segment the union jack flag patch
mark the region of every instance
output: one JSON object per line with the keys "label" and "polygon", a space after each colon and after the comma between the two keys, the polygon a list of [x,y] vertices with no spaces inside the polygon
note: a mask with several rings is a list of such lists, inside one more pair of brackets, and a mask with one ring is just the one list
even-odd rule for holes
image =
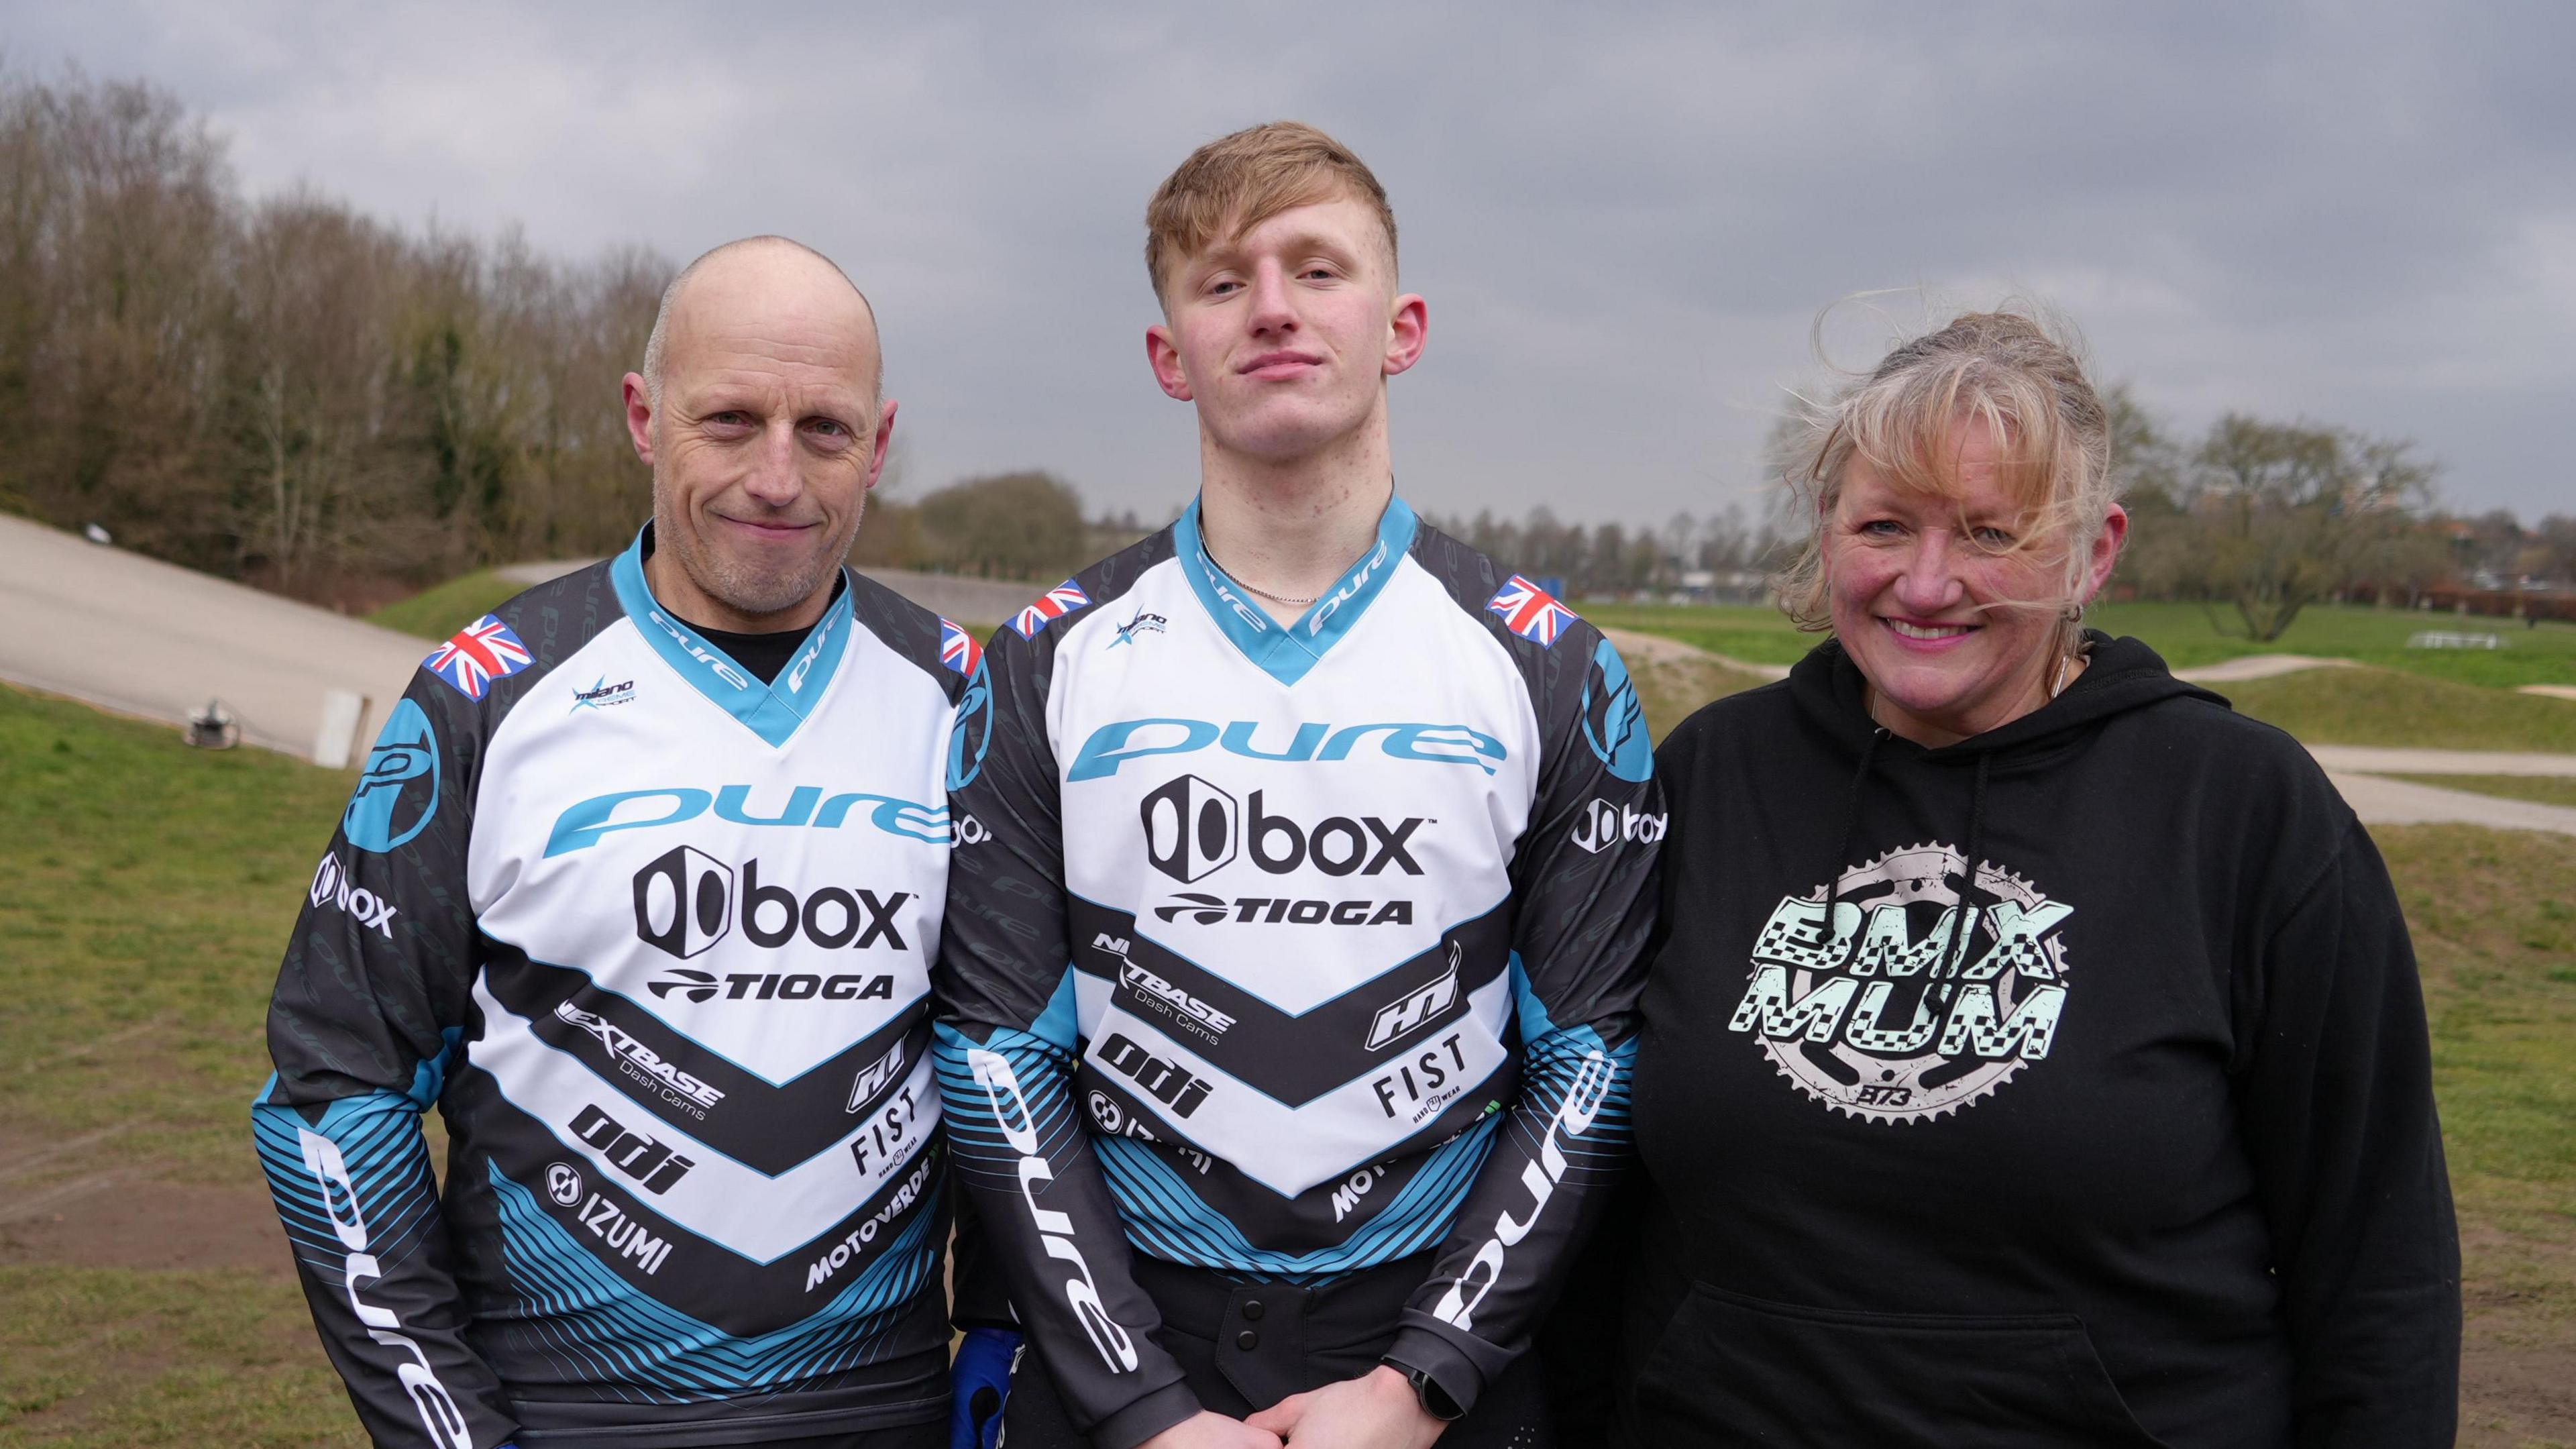
{"label": "union jack flag patch", "polygon": [[1024,638],[1031,638],[1053,620],[1088,606],[1091,601],[1073,579],[1067,579],[1026,608],[1013,620],[1012,627]]}
{"label": "union jack flag patch", "polygon": [[941,636],[939,657],[945,666],[970,679],[980,667],[982,648],[968,632],[943,616],[940,620]]}
{"label": "union jack flag patch", "polygon": [[1580,617],[1524,576],[1514,574],[1486,605],[1487,610],[1500,616],[1513,633],[1551,648],[1565,628]]}
{"label": "union jack flag patch", "polygon": [[533,664],[532,653],[512,630],[493,615],[487,614],[449,639],[423,661],[423,667],[436,674],[471,700],[481,700],[492,681],[509,676]]}

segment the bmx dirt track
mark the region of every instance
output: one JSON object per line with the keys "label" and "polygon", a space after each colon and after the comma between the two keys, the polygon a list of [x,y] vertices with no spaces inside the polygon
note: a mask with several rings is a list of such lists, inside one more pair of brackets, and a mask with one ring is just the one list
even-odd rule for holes
{"label": "bmx dirt track", "polygon": [[[242,716],[246,734],[291,754],[308,755],[321,690],[349,688],[373,700],[359,743],[407,681],[427,646],[420,641],[5,518],[0,520],[0,601],[14,611],[21,639],[0,640],[0,676],[137,715],[173,720],[214,693]],[[0,1124],[0,1266],[37,1264],[145,1270],[248,1269],[282,1285],[292,1276],[288,1251],[265,1193],[251,1181],[178,1181],[160,1164],[122,1161],[97,1134],[46,1139]],[[2473,1330],[2464,1369],[2464,1445],[2576,1444],[2576,1381],[2558,1337]],[[2433,774],[2463,769],[2512,774],[2493,760],[2447,761],[2410,757],[2327,759],[2328,768]],[[2527,1286],[2509,1281],[2471,1284],[2470,1316],[2521,1318]],[[101,1038],[86,1049],[109,1052],[138,1045]],[[295,1352],[318,1352],[298,1325]],[[2559,774],[2553,758],[2533,768]],[[2541,1275],[2564,1282],[2575,1270]],[[2576,1245],[2550,1250],[2576,1258]]]}

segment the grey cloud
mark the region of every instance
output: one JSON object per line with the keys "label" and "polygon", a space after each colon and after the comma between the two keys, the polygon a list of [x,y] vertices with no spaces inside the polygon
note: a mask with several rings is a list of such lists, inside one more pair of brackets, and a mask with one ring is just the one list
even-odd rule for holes
{"label": "grey cloud", "polygon": [[2019,290],[2059,304],[2084,330],[2098,368],[2190,427],[2231,406],[2415,435],[2448,464],[2453,504],[2565,511],[2576,275],[2576,103],[2557,72],[2576,45],[2576,12],[2545,4],[2460,9],[2195,6],[1564,7],[1436,5],[1267,9],[994,6],[932,15],[914,7],[448,6],[366,13],[136,1],[23,18],[11,59],[151,77],[211,114],[255,190],[306,179],[389,216],[483,230],[520,222],[537,245],[571,255],[638,240],[678,258],[745,231],[785,230],[836,254],[880,301],[915,483],[1024,463],[1059,467],[1097,501],[1152,510],[1187,496],[1196,456],[1188,411],[1159,397],[1142,367],[1141,330],[1154,316],[1139,257],[1143,199],[1190,145],[1239,124],[1294,114],[1341,133],[1380,169],[1403,218],[1407,282],[1432,299],[1432,351],[1397,387],[1398,462],[1407,493],[1434,510],[1551,505],[1568,516],[1648,519],[1741,497],[1780,385],[1816,375],[1807,335],[1820,307],[1872,288],[1920,289],[1835,316],[1836,343],[1859,363],[1897,327]]}

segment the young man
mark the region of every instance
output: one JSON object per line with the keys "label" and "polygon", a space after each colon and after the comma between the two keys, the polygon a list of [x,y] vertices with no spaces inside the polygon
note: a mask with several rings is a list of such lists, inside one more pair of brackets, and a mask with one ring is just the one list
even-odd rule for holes
{"label": "young man", "polygon": [[1422,353],[1426,304],[1397,290],[1395,226],[1379,184],[1353,154],[1312,127],[1278,123],[1203,146],[1166,181],[1149,207],[1147,261],[1166,319],[1148,330],[1148,360],[1167,395],[1195,405],[1203,454],[1200,498],[1172,527],[1055,588],[994,637],[952,746],[950,788],[962,821],[939,987],[938,1063],[953,1147],[1037,1354],[1015,1376],[1005,1443],[1109,1449],[1329,1449],[1547,1443],[1537,1374],[1510,1373],[1625,1148],[1630,1021],[1662,821],[1641,711],[1617,655],[1598,633],[1535,587],[1423,524],[1391,488],[1385,383]]}
{"label": "young man", "polygon": [[[704,256],[672,283],[625,404],[635,447],[653,471],[653,519],[625,554],[523,593],[442,645],[394,708],[314,880],[280,974],[267,1031],[277,1071],[254,1105],[255,1136],[326,1347],[377,1445],[617,1449],[756,1444],[904,1449],[946,1444],[950,1404],[940,1262],[947,1224],[928,1049],[928,959],[939,939],[952,834],[943,780],[946,743],[976,650],[958,629],[842,566],[893,427],[869,306],[832,263],[791,241],[759,237]],[[436,1101],[451,1139],[442,1201],[417,1120]]]}

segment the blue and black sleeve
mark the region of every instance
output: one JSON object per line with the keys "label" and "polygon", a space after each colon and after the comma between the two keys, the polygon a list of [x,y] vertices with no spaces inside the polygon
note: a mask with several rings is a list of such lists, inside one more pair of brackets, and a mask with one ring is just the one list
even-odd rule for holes
{"label": "blue and black sleeve", "polygon": [[1579,621],[1549,644],[1505,634],[1529,686],[1545,749],[1537,792],[1511,867],[1514,904],[1511,965],[1523,1062],[1521,1090],[1428,1279],[1410,1304],[1388,1360],[1425,1373],[1463,1410],[1525,1350],[1632,1152],[1628,1082],[1636,1048],[1633,1017],[1656,911],[1656,870],[1666,818],[1642,706],[1615,647]]}
{"label": "blue and black sleeve", "polygon": [[363,1427],[377,1445],[477,1449],[509,1443],[516,1430],[496,1375],[472,1347],[420,1116],[438,1097],[465,1018],[474,934],[464,875],[480,717],[474,703],[423,671],[391,712],[312,880],[272,998],[267,1033],[275,1071],[253,1104],[254,1138],[324,1347],[345,1381]]}
{"label": "blue and black sleeve", "polygon": [[1078,1048],[1062,857],[1059,780],[1045,712],[1053,636],[1043,625],[1026,635],[1008,626],[996,633],[961,711],[951,752],[950,808],[962,831],[952,860],[941,959],[935,974],[937,1065],[954,1170],[1008,1282],[1018,1316],[1078,1426],[1102,1449],[1126,1449],[1199,1412],[1178,1365],[1152,1339],[1160,1314],[1132,1277],[1131,1246],[1070,1090]]}

